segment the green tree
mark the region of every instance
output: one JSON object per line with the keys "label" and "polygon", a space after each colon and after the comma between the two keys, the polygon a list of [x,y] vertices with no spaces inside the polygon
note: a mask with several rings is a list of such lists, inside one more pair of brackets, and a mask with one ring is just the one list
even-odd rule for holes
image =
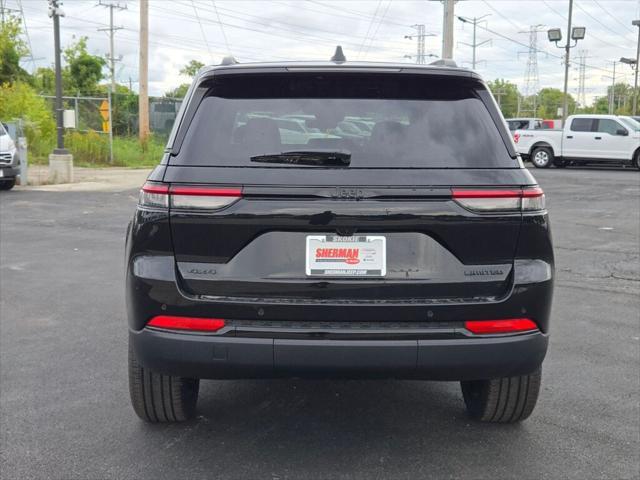
{"label": "green tree", "polygon": [[32,77],[32,84],[36,91],[42,94],[47,95],[53,95],[55,92],[55,73],[53,69],[49,67],[38,67]]}
{"label": "green tree", "polygon": [[24,69],[20,67],[20,58],[28,54],[28,50],[25,43],[20,37],[22,32],[19,19],[9,16],[0,25],[0,85],[4,83],[13,83],[17,81],[29,81],[29,75]]}
{"label": "green tree", "polygon": [[47,104],[45,100],[37,94],[33,87],[23,82],[16,81],[11,84],[7,83],[0,85],[0,117],[3,121],[22,120],[24,125],[30,149],[36,156],[45,155],[50,152],[55,132],[55,124],[51,108]]}
{"label": "green tree", "polygon": [[64,58],[66,63],[64,79],[65,83],[65,90],[71,93],[91,94],[97,91],[99,82],[104,78],[103,71],[106,61],[101,57],[89,54],[87,50],[87,37],[80,37],[77,42],[72,44],[64,50]]}
{"label": "green tree", "polygon": [[[537,116],[546,119],[554,119],[562,117],[558,113],[558,109],[563,107],[563,93],[561,90],[554,88],[544,88],[538,93],[537,110]],[[576,109],[576,100],[568,93],[568,114],[574,113]]]}
{"label": "green tree", "polygon": [[[192,60],[180,70],[180,74],[186,76],[190,77],[192,79],[196,76],[198,72],[204,65],[204,64],[196,60]],[[172,98],[184,98],[190,85],[189,83],[184,83],[179,86],[169,91],[165,92],[165,97]]]}
{"label": "green tree", "polygon": [[196,60],[191,60],[187,65],[180,70],[180,74],[193,78],[197,75],[198,71],[205,65],[203,63]]}
{"label": "green tree", "polygon": [[488,83],[489,88],[496,99],[505,118],[511,118],[516,116],[518,111],[518,104],[521,98],[521,96],[516,85],[503,79],[497,79]]}

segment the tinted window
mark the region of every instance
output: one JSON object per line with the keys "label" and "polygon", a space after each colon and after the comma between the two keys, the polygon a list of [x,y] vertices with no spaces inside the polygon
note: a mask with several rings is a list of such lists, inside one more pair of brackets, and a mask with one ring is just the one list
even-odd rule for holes
{"label": "tinted window", "polygon": [[616,135],[618,130],[623,129],[623,127],[617,122],[613,120],[609,119],[600,119],[598,122],[598,130],[596,131],[603,133],[607,133],[611,135]]}
{"label": "tinted window", "polygon": [[593,125],[595,121],[589,118],[576,118],[572,120],[571,127],[571,131],[582,132],[590,132],[594,131]]}
{"label": "tinted window", "polygon": [[[464,79],[453,81],[433,80],[425,76],[391,75],[298,74],[253,76],[246,75],[220,75],[209,84],[210,90],[197,109],[178,155],[169,161],[174,164],[229,166],[284,167],[280,165],[256,164],[250,161],[250,156],[294,150],[345,150],[351,153],[351,168],[384,167],[427,168],[476,168],[503,167],[518,168],[517,161],[510,156],[498,129],[476,90],[482,86]],[[280,119],[287,116],[305,118],[309,130],[297,135],[283,135]],[[351,124],[348,132],[342,129],[346,118],[368,118],[373,125],[371,132],[363,132]]]}

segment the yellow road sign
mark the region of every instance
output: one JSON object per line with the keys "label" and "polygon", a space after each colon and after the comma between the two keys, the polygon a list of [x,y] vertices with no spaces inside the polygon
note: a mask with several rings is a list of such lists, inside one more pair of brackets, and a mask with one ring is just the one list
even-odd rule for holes
{"label": "yellow road sign", "polygon": [[[104,121],[108,123],[109,117],[109,104],[107,100],[103,100],[100,106],[99,110]],[[104,127],[103,125],[103,129],[104,131]],[[109,129],[105,130],[108,131],[108,130]]]}
{"label": "yellow road sign", "polygon": [[107,121],[103,121],[102,124],[102,129],[104,133],[109,133],[109,122]]}

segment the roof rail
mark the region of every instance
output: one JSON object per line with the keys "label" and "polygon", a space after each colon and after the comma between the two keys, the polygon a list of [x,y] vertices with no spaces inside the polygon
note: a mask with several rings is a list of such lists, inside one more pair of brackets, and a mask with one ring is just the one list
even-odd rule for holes
{"label": "roof rail", "polygon": [[338,63],[342,63],[346,62],[346,58],[340,45],[339,44],[336,48],[334,55],[329,59],[333,62]]}
{"label": "roof rail", "polygon": [[221,65],[232,65],[240,63],[232,56],[225,56],[222,60],[220,64]]}
{"label": "roof rail", "polygon": [[438,59],[438,60],[431,62],[430,65],[438,66],[457,67],[458,67],[455,61],[451,59]]}

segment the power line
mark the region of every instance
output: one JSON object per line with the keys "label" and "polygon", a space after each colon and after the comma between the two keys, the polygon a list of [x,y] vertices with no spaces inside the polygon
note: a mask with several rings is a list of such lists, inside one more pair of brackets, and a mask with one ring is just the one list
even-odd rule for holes
{"label": "power line", "polygon": [[364,40],[362,42],[359,49],[358,50],[357,57],[359,58],[368,38],[372,27],[374,23],[377,18],[377,15],[380,7],[382,3],[382,0],[378,0],[378,2],[375,9],[373,17],[371,17]]}
{"label": "power line", "polygon": [[612,29],[606,25],[597,18],[595,17],[585,9],[578,3],[576,1],[575,6],[593,20],[599,24],[610,32],[617,36],[618,35],[622,36],[619,32]]}
{"label": "power line", "polygon": [[194,0],[191,0],[191,2],[195,15],[196,18],[200,28],[201,34],[205,43],[211,61],[213,61],[213,56],[211,52],[205,32],[204,28],[201,21],[197,10],[195,4]]}
{"label": "power line", "polygon": [[597,0],[593,0],[595,4],[609,16],[623,27],[630,32],[635,34],[636,33],[623,22],[618,19],[614,16],[600,4]]}
{"label": "power line", "polygon": [[216,6],[215,0],[211,0],[218,21],[220,25],[220,29],[223,36],[226,47],[229,54],[230,55],[232,54],[227,37],[225,32],[224,27],[221,22],[217,7]]}
{"label": "power line", "polygon": [[380,27],[382,24],[387,13],[392,2],[392,0],[389,0],[385,9],[381,16],[379,21],[374,32],[373,33],[370,39],[369,44],[366,49],[364,57],[366,58],[372,45],[374,40],[376,37]]}

